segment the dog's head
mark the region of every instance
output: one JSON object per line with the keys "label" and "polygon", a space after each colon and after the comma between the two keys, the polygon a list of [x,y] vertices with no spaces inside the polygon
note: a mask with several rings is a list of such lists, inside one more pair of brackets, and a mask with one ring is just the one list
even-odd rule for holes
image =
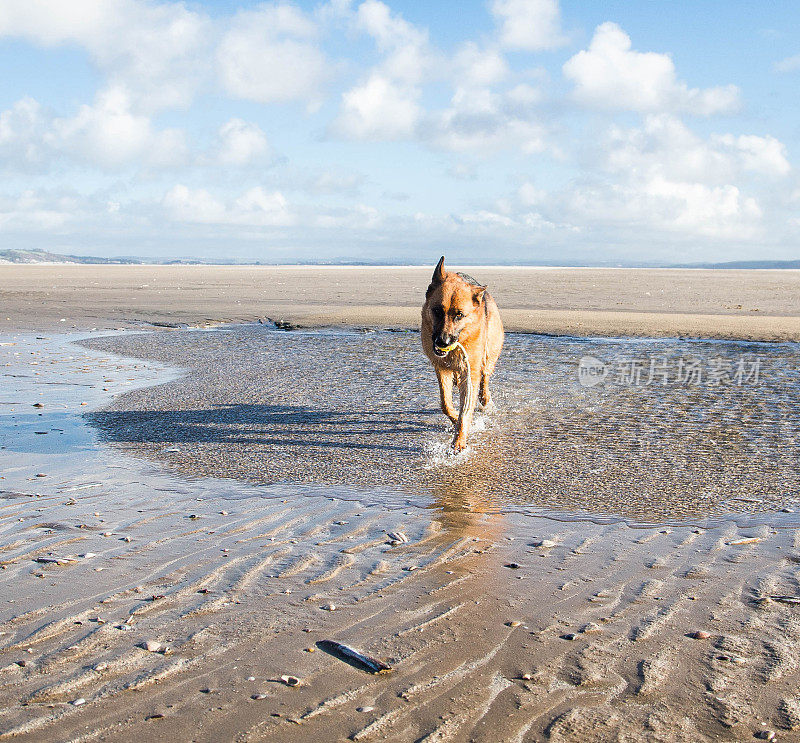
{"label": "dog's head", "polygon": [[483,302],[487,287],[471,283],[457,273],[447,272],[444,267],[444,256],[442,256],[434,271],[431,282],[427,290],[424,312],[428,314],[432,330],[433,351],[437,356],[444,357],[450,352],[458,341],[461,334],[479,322],[484,311]]}

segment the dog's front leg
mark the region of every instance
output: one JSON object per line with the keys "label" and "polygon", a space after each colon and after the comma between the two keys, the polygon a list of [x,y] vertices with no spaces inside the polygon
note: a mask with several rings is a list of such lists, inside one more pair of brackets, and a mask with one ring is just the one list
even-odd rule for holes
{"label": "dog's front leg", "polygon": [[439,385],[441,410],[451,421],[455,426],[458,418],[453,406],[452,400],[453,380],[453,375],[452,371],[436,367],[436,373]]}
{"label": "dog's front leg", "polygon": [[466,373],[461,373],[459,383],[460,405],[459,415],[456,424],[455,438],[452,445],[454,452],[461,452],[467,445],[467,439],[471,428],[477,396],[478,386],[480,379],[480,372],[472,369],[472,373],[469,377]]}

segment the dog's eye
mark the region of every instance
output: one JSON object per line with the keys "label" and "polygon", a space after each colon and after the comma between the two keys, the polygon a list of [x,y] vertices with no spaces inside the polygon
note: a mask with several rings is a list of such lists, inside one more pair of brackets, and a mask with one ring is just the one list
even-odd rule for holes
{"label": "dog's eye", "polygon": [[459,321],[463,318],[463,314],[460,312],[456,312],[453,317],[455,321]]}

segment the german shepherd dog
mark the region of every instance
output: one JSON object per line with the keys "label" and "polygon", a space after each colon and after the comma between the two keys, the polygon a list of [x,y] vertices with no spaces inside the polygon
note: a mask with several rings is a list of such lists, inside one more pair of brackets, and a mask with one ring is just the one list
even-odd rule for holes
{"label": "german shepherd dog", "polygon": [[[466,274],[445,271],[443,255],[434,271],[422,310],[421,340],[424,352],[434,367],[439,382],[441,411],[454,423],[455,433],[452,448],[457,453],[466,447],[474,411],[475,397],[468,401],[469,381],[473,390],[478,388],[478,399],[483,409],[491,410],[492,402],[488,384],[501,351],[504,338],[504,330],[496,303],[483,286]],[[457,343],[462,345],[468,355],[471,380],[467,378]],[[460,410],[457,415],[453,407],[453,388],[454,378],[458,387],[460,399]]]}

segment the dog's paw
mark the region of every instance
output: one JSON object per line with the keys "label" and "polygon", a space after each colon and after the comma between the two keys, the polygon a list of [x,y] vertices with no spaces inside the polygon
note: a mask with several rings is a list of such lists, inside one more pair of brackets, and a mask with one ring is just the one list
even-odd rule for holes
{"label": "dog's paw", "polygon": [[465,450],[467,446],[466,438],[460,437],[456,437],[452,443],[451,447],[454,454],[457,454]]}
{"label": "dog's paw", "polygon": [[491,400],[485,405],[479,402],[478,409],[482,412],[490,415],[496,412],[497,409],[493,400]]}

